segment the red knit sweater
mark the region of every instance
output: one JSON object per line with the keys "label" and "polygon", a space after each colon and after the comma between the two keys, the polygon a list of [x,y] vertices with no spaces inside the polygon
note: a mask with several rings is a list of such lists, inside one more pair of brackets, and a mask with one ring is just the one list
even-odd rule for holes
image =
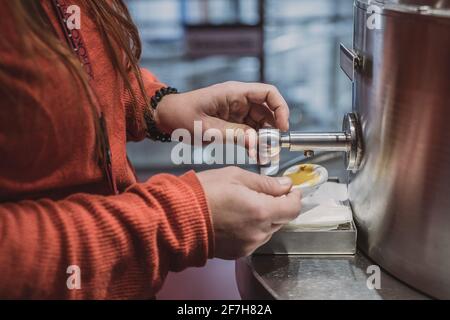
{"label": "red knit sweater", "polygon": [[[27,56],[17,47],[18,34],[7,10],[0,9],[0,74],[3,85],[0,89],[0,298],[67,299],[151,298],[159,290],[168,271],[178,271],[190,266],[202,266],[213,253],[213,237],[209,210],[202,187],[193,172],[180,177],[163,174],[142,183],[137,182],[126,156],[126,140],[142,140],[145,136],[145,124],[140,121],[144,103],[136,110],[132,108],[122,80],[113,69],[98,32],[88,12],[82,11],[82,32],[95,77],[91,84],[97,94],[108,125],[113,167],[120,195],[110,195],[107,183],[94,157],[95,135],[94,123],[87,98],[65,68],[54,62],[55,57]],[[67,268],[73,265],[80,266],[81,289],[70,290],[67,286]],[[162,86],[150,72],[142,70],[147,91],[150,96]],[[48,0],[41,0],[56,29],[62,31]]]}

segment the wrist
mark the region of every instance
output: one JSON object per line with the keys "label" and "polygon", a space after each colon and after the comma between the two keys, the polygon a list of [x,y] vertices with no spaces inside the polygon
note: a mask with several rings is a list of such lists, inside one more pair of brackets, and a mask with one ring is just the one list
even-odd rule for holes
{"label": "wrist", "polygon": [[163,122],[157,111],[161,104],[163,100],[168,100],[168,97],[177,93],[178,93],[177,89],[170,87],[163,87],[155,92],[155,93],[150,99],[150,104],[147,108],[144,113],[145,120],[147,125],[147,137],[151,139],[156,141],[167,142],[171,142],[170,132],[165,132],[165,130]]}
{"label": "wrist", "polygon": [[171,107],[177,104],[178,97],[182,94],[172,94],[164,97],[159,103],[156,109],[154,109],[154,119],[156,127],[162,132],[166,134],[171,134],[174,129],[170,125],[169,121],[167,121],[167,117],[170,117],[170,111]]}

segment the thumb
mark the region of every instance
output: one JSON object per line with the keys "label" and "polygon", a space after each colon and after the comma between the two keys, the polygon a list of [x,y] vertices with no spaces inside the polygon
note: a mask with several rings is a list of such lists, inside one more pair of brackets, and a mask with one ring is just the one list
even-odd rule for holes
{"label": "thumb", "polygon": [[289,193],[292,187],[292,180],[288,177],[274,177],[264,176],[253,173],[249,173],[248,175],[244,175],[241,180],[244,185],[248,187],[248,188],[257,192],[262,193],[276,197],[280,197]]}

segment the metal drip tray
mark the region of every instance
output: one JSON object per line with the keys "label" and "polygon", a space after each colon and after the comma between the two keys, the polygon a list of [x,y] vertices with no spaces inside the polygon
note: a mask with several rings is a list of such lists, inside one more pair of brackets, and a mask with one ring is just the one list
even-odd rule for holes
{"label": "metal drip tray", "polygon": [[324,231],[312,230],[281,230],[274,234],[271,240],[261,247],[254,253],[257,255],[266,254],[284,255],[288,254],[309,255],[352,255],[356,253],[357,230],[353,221],[344,225],[340,225],[337,229]]}
{"label": "metal drip tray", "polygon": [[[343,225],[339,225],[336,229],[323,231],[324,230],[286,229],[284,228],[274,234],[270,241],[256,250],[255,255],[354,255],[356,251],[357,231],[354,221]],[[310,162],[322,165],[328,170],[329,176],[328,182],[341,183],[346,183],[346,172],[344,169],[344,159],[340,153],[326,153],[324,154],[319,154],[312,158],[308,159],[295,158],[290,161],[283,164],[280,169],[281,172],[293,165],[300,163],[305,163]],[[345,201],[340,203],[352,209],[348,201]]]}

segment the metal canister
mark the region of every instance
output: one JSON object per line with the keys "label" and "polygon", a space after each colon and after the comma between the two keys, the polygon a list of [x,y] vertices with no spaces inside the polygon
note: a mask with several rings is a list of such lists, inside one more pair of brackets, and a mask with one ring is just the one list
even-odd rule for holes
{"label": "metal canister", "polygon": [[354,82],[354,111],[359,115],[365,149],[363,161],[358,172],[350,175],[349,194],[359,232],[359,246],[378,264],[398,278],[416,288],[436,298],[450,298],[450,0],[356,0],[354,4],[354,47],[345,52],[355,62],[349,64],[353,71],[347,72]]}

